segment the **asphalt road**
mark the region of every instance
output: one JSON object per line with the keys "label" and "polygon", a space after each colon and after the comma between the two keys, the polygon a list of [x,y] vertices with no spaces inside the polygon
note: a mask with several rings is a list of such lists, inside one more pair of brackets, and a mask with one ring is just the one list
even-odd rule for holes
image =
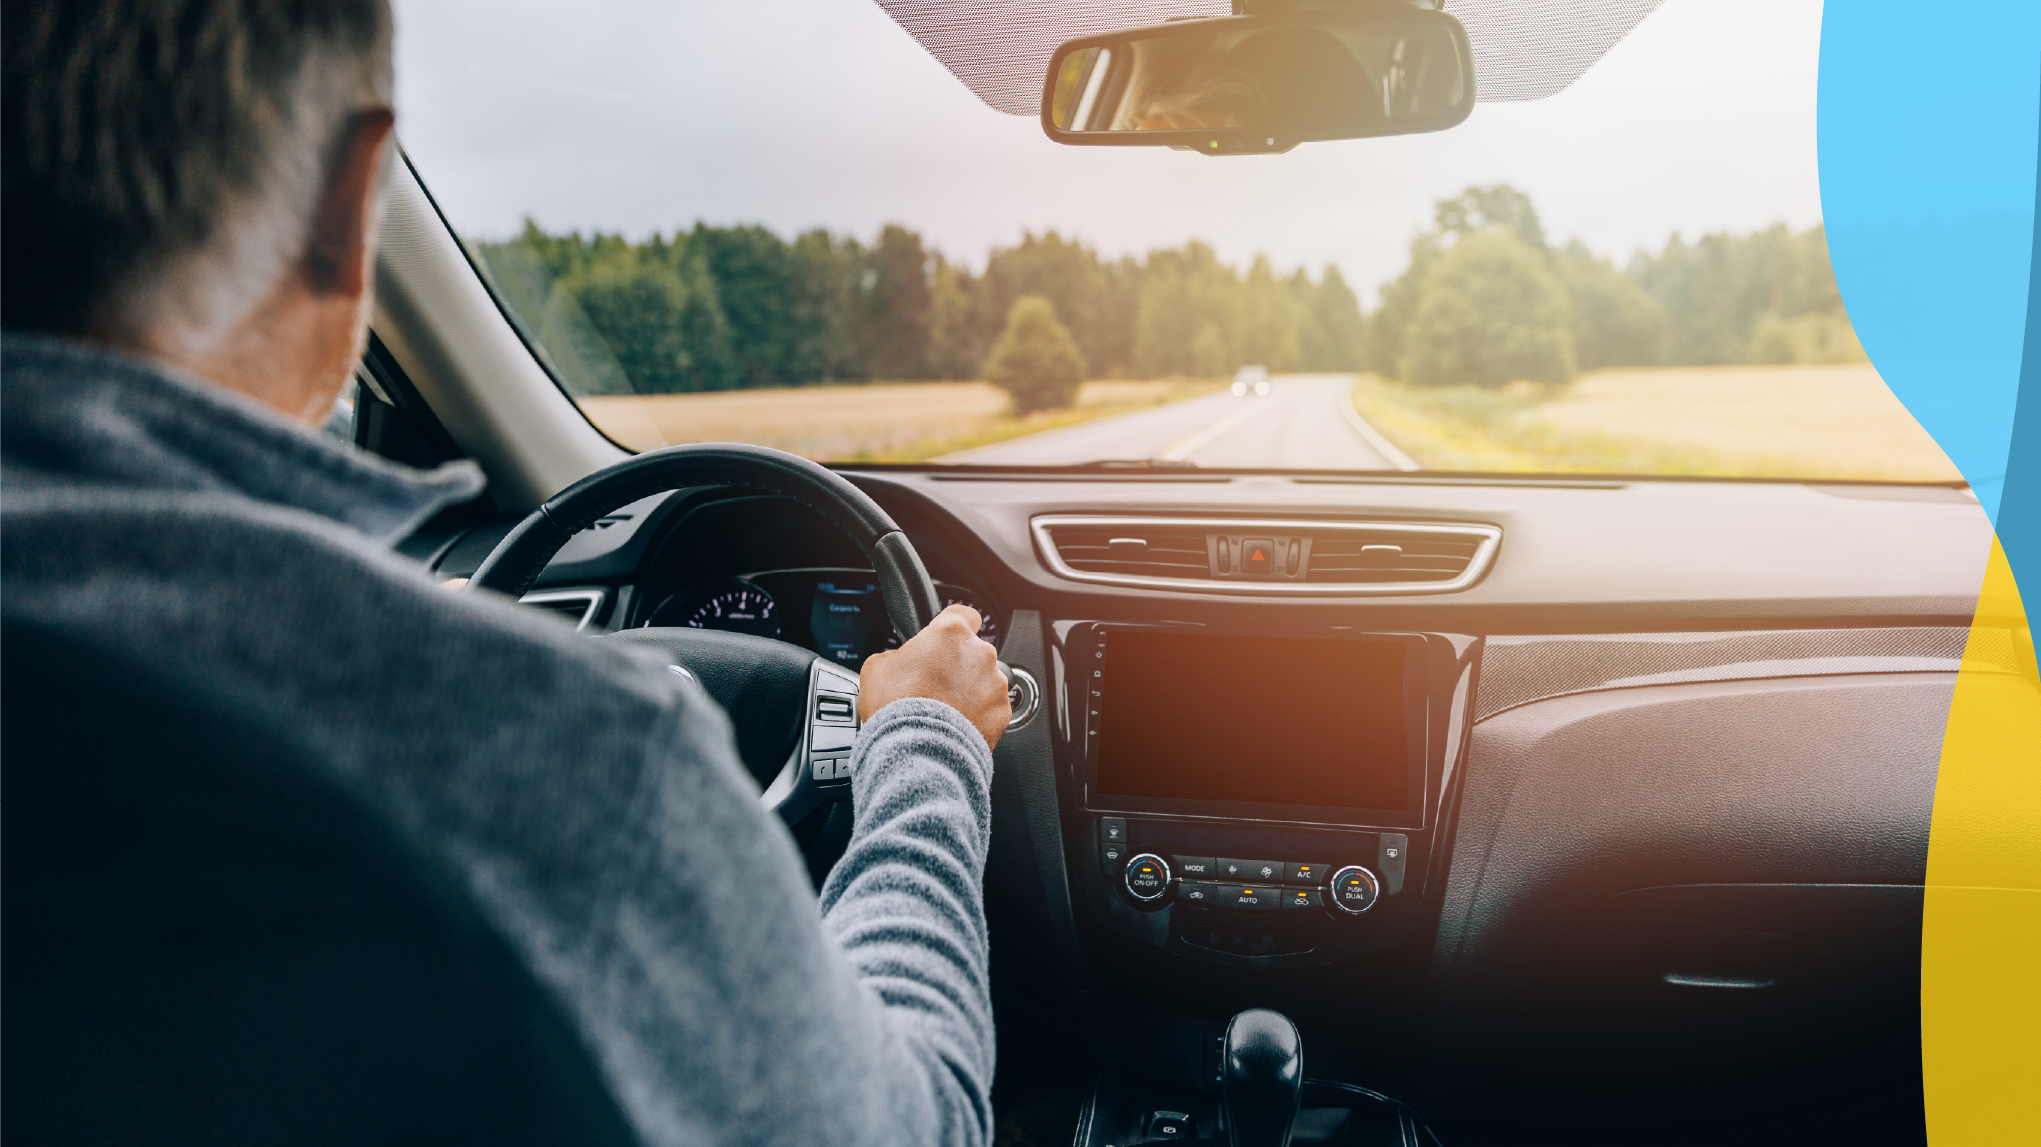
{"label": "asphalt road", "polygon": [[1353,381],[1349,375],[1290,375],[1273,378],[1269,396],[1215,394],[1030,435],[944,456],[942,462],[996,465],[1067,465],[1109,460],[1151,460],[1186,461],[1202,467],[1368,470],[1414,469],[1414,465],[1364,424],[1347,397]]}

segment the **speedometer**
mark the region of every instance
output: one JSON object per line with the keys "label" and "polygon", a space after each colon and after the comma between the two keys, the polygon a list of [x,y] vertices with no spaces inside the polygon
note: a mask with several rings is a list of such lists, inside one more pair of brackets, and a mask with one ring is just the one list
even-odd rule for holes
{"label": "speedometer", "polygon": [[658,611],[653,623],[740,633],[776,639],[781,636],[781,623],[777,603],[771,595],[749,582],[732,581],[710,589],[705,595],[672,601]]}

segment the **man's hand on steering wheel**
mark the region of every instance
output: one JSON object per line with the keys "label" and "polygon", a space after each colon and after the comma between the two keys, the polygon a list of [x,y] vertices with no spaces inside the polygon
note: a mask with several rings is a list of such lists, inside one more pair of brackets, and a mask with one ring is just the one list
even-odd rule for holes
{"label": "man's hand on steering wheel", "polygon": [[860,720],[868,720],[890,702],[911,697],[929,698],[953,706],[977,727],[989,747],[995,747],[1012,717],[1007,680],[998,670],[995,648],[977,636],[982,617],[971,607],[959,604],[946,607],[928,626],[897,649],[873,654],[865,659],[860,675],[859,706]]}

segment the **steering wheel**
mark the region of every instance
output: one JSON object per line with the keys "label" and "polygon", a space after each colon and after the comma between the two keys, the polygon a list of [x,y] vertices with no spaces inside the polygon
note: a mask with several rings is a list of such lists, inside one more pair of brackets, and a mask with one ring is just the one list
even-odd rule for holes
{"label": "steering wheel", "polygon": [[[932,580],[907,536],[871,498],[839,475],[809,460],[777,450],[745,444],[693,444],[646,452],[579,480],[532,511],[486,556],[465,589],[488,589],[518,597],[528,591],[548,563],[573,536],[625,505],[653,495],[686,487],[735,486],[792,498],[836,525],[858,545],[872,565],[890,621],[903,640],[921,631],[942,608]],[[797,645],[759,636],[697,629],[649,627],[618,631],[601,639],[652,647],[668,657],[671,671],[696,682],[724,707],[734,725],[739,755],[764,789],[762,800],[791,825],[823,802],[849,799],[849,751],[858,726],[858,674]]]}

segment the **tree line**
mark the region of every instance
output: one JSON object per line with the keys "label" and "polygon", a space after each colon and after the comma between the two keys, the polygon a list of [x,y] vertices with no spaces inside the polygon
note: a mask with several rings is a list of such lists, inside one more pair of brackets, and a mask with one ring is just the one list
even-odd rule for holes
{"label": "tree line", "polygon": [[1842,307],[1822,226],[1795,233],[1783,225],[1744,235],[1709,234],[1690,245],[1675,234],[1657,254],[1639,250],[1622,270],[1575,240],[1560,248],[1549,243],[1530,198],[1508,185],[1494,185],[1436,201],[1432,226],[1412,240],[1408,269],[1385,286],[1367,323],[1365,359],[1370,370],[1419,385],[1498,385],[1519,379],[1563,384],[1580,371],[1617,366],[1695,365],[1856,361],[1864,356]]}
{"label": "tree line", "polygon": [[871,379],[978,379],[1018,300],[1044,298],[1075,344],[1089,377],[1217,376],[1246,361],[1284,370],[1353,370],[1360,366],[1364,326],[1359,302],[1335,269],[1280,277],[1263,258],[1239,274],[1199,241],[1133,258],[1108,259],[1086,244],[1049,232],[991,252],[982,273],[952,262],[903,225],[886,225],[873,243],[816,229],[786,241],[760,226],[710,227],[633,242],[615,234],[548,234],[530,222],[512,241],[470,243],[479,263],[526,333],[577,393],[669,393]]}
{"label": "tree line", "polygon": [[1382,288],[1378,307],[1368,315],[1336,268],[1279,274],[1263,256],[1237,270],[1200,241],[1115,260],[1053,231],[990,252],[982,272],[952,261],[905,226],[887,224],[870,243],[817,228],[787,240],[761,226],[708,227],[635,241],[616,234],[548,233],[529,220],[514,239],[468,245],[515,321],[576,394],[671,393],[861,380],[972,379],[1013,368],[994,349],[1023,317],[1030,337],[1065,337],[1075,353],[1057,360],[1086,377],[1220,377],[1249,362],[1280,372],[1368,370],[1422,384],[1564,381],[1580,370],[1619,365],[1818,361],[1861,356],[1842,314],[1821,229],[1707,236],[1690,246],[1675,236],[1658,254],[1639,252],[1622,270],[1578,244],[1549,245],[1528,196],[1498,185],[1437,202],[1432,226],[1413,240],[1408,270]]}

